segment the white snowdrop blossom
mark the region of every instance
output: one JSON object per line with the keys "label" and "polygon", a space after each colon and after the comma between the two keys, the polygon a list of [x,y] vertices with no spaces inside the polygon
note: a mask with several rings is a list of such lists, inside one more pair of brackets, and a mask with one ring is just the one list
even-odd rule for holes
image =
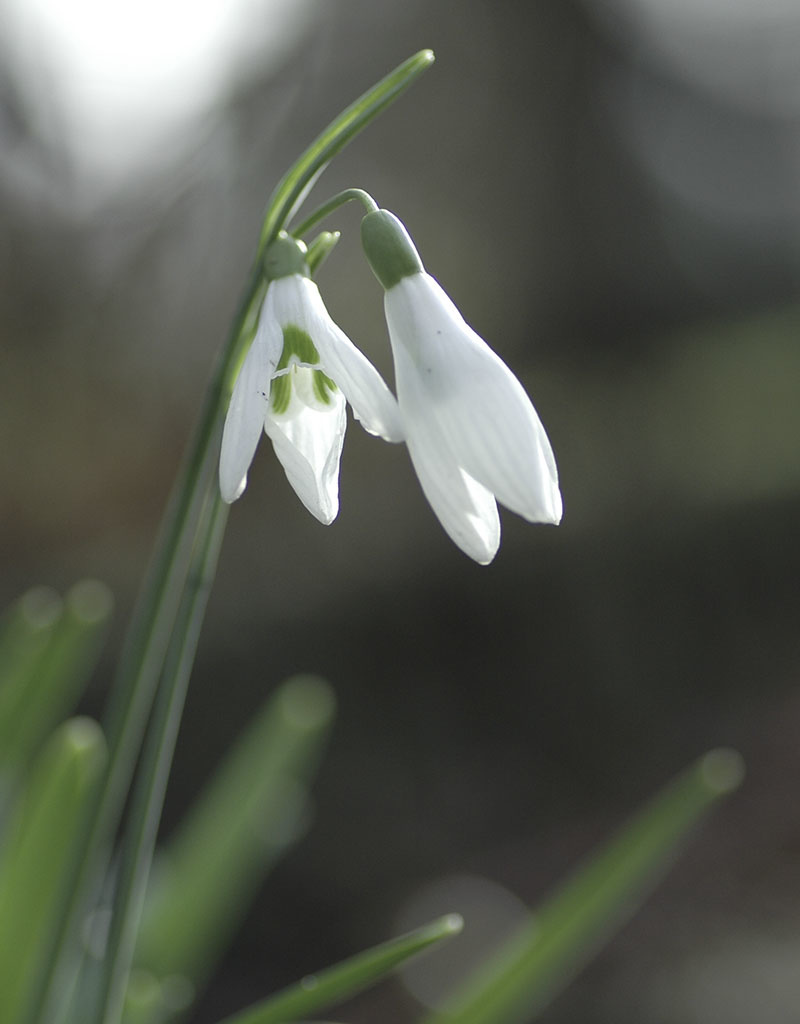
{"label": "white snowdrop blossom", "polygon": [[405,429],[408,450],[425,496],[448,535],[466,554],[481,564],[489,564],[499,548],[500,530],[497,502],[531,522],[558,524],[563,510],[556,465],[548,436],[525,390],[509,368],[465,322],[455,305],[425,269],[402,223],[385,209],[366,215],[362,223],[362,241],[376,275],[386,289],[384,302],[395,367],[397,397]]}
{"label": "white snowdrop blossom", "polygon": [[[404,436],[396,400],[375,368],[330,318],[315,283],[301,271],[272,279],[266,293],[254,339],[235,382],[224,427],[219,466],[220,491],[224,501],[231,503],[242,494],[262,429],[268,435],[288,479],[303,504],[321,523],[330,524],[336,517],[339,506],[339,466],[346,425],[345,403],[349,402],[357,419],[367,431],[390,441],[401,441]],[[298,249],[294,240],[280,239],[288,245]],[[298,267],[296,258],[288,265]]]}

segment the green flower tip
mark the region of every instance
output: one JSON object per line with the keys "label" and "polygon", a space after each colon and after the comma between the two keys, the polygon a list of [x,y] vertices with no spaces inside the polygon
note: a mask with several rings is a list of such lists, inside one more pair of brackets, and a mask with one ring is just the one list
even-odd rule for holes
{"label": "green flower tip", "polygon": [[307,262],[307,248],[305,243],[288,235],[286,231],[281,231],[275,241],[268,246],[264,255],[264,267],[266,276],[270,281],[298,274],[305,276],[310,276]]}
{"label": "green flower tip", "polygon": [[736,790],[743,780],[745,773],[744,760],[737,751],[726,748],[720,748],[711,751],[702,758],[698,765],[700,776],[702,781],[712,795],[723,796]]}
{"label": "green flower tip", "polygon": [[418,253],[405,227],[399,219],[388,210],[381,209],[367,214],[361,221],[361,232],[362,244],[366,257],[375,275],[386,290],[390,289],[405,277],[424,272],[424,268]]}

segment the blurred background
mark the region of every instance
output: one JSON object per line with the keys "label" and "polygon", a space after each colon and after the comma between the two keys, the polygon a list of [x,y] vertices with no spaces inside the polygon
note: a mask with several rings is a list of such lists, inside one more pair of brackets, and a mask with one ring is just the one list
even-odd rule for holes
{"label": "blurred background", "polygon": [[[800,7],[785,0],[459,0],[166,0],[147,2],[0,0],[0,596],[5,604],[35,581],[63,589],[87,574],[107,581],[117,597],[117,622],[87,710],[99,715],[115,654],[199,400],[249,268],[267,196],[290,161],[343,106],[412,52],[431,46],[438,64],[328,170],[314,192],[319,201],[347,186],[365,187],[406,222],[430,270],[526,385],[548,429],[559,462],[566,513],[559,529],[533,527],[505,514],[501,553],[489,568],[475,566],[448,541],[423,499],[405,451],[350,428],[343,458],[340,519],[326,530],[302,509],[266,443],[261,444],[244,498],[234,506],[180,740],[164,825],[165,834],[265,695],[290,672],[318,670],[335,684],[340,710],[306,834],[272,876],[192,1020],[205,1024],[313,970],[446,910],[465,913],[468,931],[406,980],[381,986],[341,1013],[354,1023],[414,1021],[419,1003],[484,940],[508,928],[670,776],[711,746],[730,743],[744,753],[750,772],[742,792],[716,814],[655,897],[544,1017],[547,1022],[770,1024],[796,1019],[800,1002],[800,636],[798,632],[800,365]],[[331,314],[390,379],[392,373],[379,290],[358,250],[358,211],[344,208],[329,225],[345,235],[319,278]]]}

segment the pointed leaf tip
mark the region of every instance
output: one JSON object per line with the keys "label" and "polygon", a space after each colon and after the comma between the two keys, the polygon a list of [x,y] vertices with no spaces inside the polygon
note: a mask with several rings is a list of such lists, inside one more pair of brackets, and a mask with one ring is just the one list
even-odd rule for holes
{"label": "pointed leaf tip", "polygon": [[735,750],[728,748],[718,748],[709,752],[698,761],[698,769],[702,780],[712,795],[724,796],[736,790],[743,781],[745,774],[745,764],[741,755]]}

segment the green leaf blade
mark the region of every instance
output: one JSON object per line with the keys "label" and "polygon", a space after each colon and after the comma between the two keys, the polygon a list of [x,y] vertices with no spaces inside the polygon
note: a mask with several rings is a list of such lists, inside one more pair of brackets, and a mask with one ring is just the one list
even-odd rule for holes
{"label": "green leaf blade", "polygon": [[204,979],[212,962],[227,942],[254,891],[277,858],[297,836],[297,826],[305,811],[307,790],[331,728],[336,704],[331,686],[314,676],[297,676],[284,683],[266,703],[218,769],[161,855],[160,876],[148,897],[139,938],[137,965],[162,975],[186,975],[196,984]]}
{"label": "green leaf blade", "polygon": [[439,1012],[428,1018],[427,1024],[517,1024],[530,1019],[549,1002],[632,913],[662,877],[689,832],[719,800],[737,788],[744,773],[740,756],[731,750],[716,750],[707,754],[665,788],[640,813],[541,907],[530,922]]}
{"label": "green leaf blade", "polygon": [[221,1024],[280,1024],[303,1019],[341,1002],[377,982],[408,960],[442,941],[459,933],[464,926],[459,914],[449,914],[407,934],[381,944],[323,971],[305,978],[299,983],[270,998],[224,1020]]}
{"label": "green leaf blade", "polygon": [[[84,580],[72,587],[60,605],[61,611],[46,630],[39,630],[31,640],[30,650],[39,652],[28,659],[27,671],[18,673],[4,690],[0,718],[0,756],[6,769],[11,775],[22,770],[56,725],[71,712],[81,695],[96,661],[111,614],[113,603],[110,593],[104,585],[94,580]],[[42,643],[42,633],[46,633],[46,643]]]}
{"label": "green leaf blade", "polygon": [[106,761],[105,741],[98,725],[90,719],[76,718],[63,724],[52,736],[34,763],[29,782],[15,809],[0,860],[0,1023],[7,1024],[18,1021],[20,1012],[35,990],[36,970],[42,959],[44,938],[52,926],[68,873],[64,867],[69,864],[76,839],[76,823],[84,820],[88,801]]}

